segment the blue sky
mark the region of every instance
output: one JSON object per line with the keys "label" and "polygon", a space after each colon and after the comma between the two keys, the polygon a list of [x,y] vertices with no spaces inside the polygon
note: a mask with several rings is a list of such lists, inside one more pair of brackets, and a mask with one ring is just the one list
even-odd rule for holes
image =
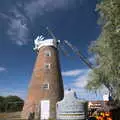
{"label": "blue sky", "polygon": [[[88,52],[88,48],[91,42],[92,41],[96,40],[100,33],[100,26],[97,25],[98,15],[95,11],[96,4],[96,0],[23,0],[25,1],[19,0],[5,0],[0,2],[0,95],[18,95],[24,99],[27,93],[28,84],[29,84],[32,72],[37,54],[33,50],[33,45],[34,47],[33,41],[38,35],[42,34],[46,37],[50,37],[46,33],[45,27],[48,26],[53,32],[58,39],[63,40],[68,40],[80,50],[85,55],[92,61],[93,61],[92,55]],[[65,89],[70,87],[77,91],[78,95],[83,98],[88,99],[88,93],[83,89],[88,79],[88,74],[89,70],[87,66],[81,62],[81,61],[70,49],[66,47],[66,50],[70,53],[70,57],[64,56],[60,50],[60,55],[61,69],[63,77]],[[96,96],[95,94],[89,93],[90,99],[101,99],[100,93]]]}

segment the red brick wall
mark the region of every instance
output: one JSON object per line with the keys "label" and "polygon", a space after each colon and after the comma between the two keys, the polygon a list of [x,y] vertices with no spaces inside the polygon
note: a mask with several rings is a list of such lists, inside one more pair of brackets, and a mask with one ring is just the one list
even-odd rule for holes
{"label": "red brick wall", "polygon": [[[51,46],[52,47],[48,46],[50,47],[42,47],[39,51],[36,61],[33,71],[32,76],[29,87],[27,100],[26,101],[24,107],[22,116],[25,118],[29,116],[26,113],[26,112],[35,111],[33,106],[35,105],[33,104],[39,104],[40,102],[40,100],[50,100],[50,114],[51,118],[55,118],[56,111],[55,106],[56,106],[56,102],[62,99],[63,97],[63,83],[61,75],[60,66],[59,62],[58,53],[57,49]],[[42,88],[44,83],[49,83],[49,88],[50,89],[46,90]],[[44,64],[46,63],[50,63],[50,69],[45,69]],[[46,50],[51,52],[51,56],[45,56],[45,52]],[[32,108],[30,107],[28,106],[32,106]]]}

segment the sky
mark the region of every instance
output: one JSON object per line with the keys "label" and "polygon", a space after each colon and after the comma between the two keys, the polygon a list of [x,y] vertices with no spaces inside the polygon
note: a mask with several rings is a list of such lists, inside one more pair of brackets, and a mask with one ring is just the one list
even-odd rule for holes
{"label": "sky", "polygon": [[[67,40],[75,46],[92,62],[94,62],[94,58],[92,54],[88,51],[89,45],[90,47],[91,42],[96,40],[100,34],[100,27],[97,22],[99,16],[95,9],[97,0],[8,0],[1,0],[0,3],[0,94],[5,96],[10,95],[17,95],[25,100],[27,93],[27,89],[31,78],[32,72],[37,55],[35,51],[33,51],[34,44],[34,40],[37,36],[42,34],[46,38],[51,38],[47,33],[45,28],[48,27],[55,34],[56,38],[62,41]],[[79,58],[70,48],[66,47],[65,48],[69,55],[69,57],[64,55],[59,49],[59,54],[61,69],[64,85],[65,90],[71,88],[76,91],[79,97],[81,98],[93,100],[102,99],[101,94],[103,93],[99,92],[98,94],[85,90],[84,88],[86,84],[89,79],[88,74],[90,70]]]}

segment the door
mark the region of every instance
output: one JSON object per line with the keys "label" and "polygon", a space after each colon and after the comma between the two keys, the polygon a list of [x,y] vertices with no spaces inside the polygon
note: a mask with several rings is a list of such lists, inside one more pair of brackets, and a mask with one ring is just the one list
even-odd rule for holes
{"label": "door", "polygon": [[50,101],[48,100],[42,100],[41,103],[41,120],[48,119],[49,119],[50,115]]}

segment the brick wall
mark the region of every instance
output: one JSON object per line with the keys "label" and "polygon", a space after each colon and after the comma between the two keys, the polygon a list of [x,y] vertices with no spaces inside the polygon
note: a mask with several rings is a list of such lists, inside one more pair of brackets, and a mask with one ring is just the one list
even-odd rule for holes
{"label": "brick wall", "polygon": [[[39,51],[35,64],[32,75],[31,80],[29,86],[28,95],[23,109],[22,116],[23,118],[27,118],[28,116],[28,114],[26,113],[33,112],[34,112],[36,108],[36,107],[33,106],[40,105],[40,100],[50,100],[50,116],[51,118],[55,118],[56,116],[56,102],[62,99],[63,97],[63,82],[62,80],[60,67],[58,53],[57,49],[53,47],[47,46],[49,47],[42,47]],[[49,89],[45,89],[44,90],[43,85],[47,83],[49,83]],[[51,55],[50,56],[46,56],[45,53],[45,51],[50,51],[51,53]],[[46,63],[50,64],[50,69],[46,69],[45,66]],[[32,107],[29,107],[30,106]]]}

